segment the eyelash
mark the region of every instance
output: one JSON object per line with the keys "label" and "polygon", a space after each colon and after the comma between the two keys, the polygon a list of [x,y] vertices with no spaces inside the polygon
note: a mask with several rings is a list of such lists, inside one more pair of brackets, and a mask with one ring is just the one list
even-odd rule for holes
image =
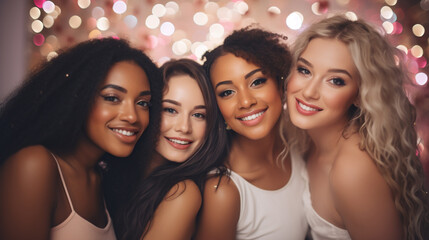
{"label": "eyelash", "polygon": [[[200,119],[206,119],[206,118],[205,114],[201,113],[195,113],[192,115]],[[200,116],[197,116],[198,115]]]}
{"label": "eyelash", "polygon": [[119,98],[115,96],[109,95],[107,95],[103,96],[102,94],[102,98],[106,101],[113,102],[118,102],[119,100]]}
{"label": "eyelash", "polygon": [[223,91],[219,93],[219,97],[223,97],[222,98],[226,97],[230,95],[235,91],[232,90],[227,90]]}
{"label": "eyelash", "polygon": [[265,83],[267,80],[266,78],[259,78],[255,80],[251,83],[251,86],[258,86]]}
{"label": "eyelash", "polygon": [[[333,79],[329,80],[330,83],[336,86],[342,86],[346,85],[344,80],[340,78],[331,78]],[[337,82],[336,84],[335,81],[339,81],[339,83]]]}
{"label": "eyelash", "polygon": [[297,71],[302,74],[305,75],[309,75],[310,73],[311,72],[307,69],[303,67],[297,67]]}

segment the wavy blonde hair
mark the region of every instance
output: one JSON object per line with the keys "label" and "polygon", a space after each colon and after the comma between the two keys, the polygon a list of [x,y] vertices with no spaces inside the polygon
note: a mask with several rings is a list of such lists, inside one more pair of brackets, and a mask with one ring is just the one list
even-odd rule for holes
{"label": "wavy blonde hair", "polygon": [[[399,50],[391,46],[385,38],[374,28],[362,20],[352,21],[340,15],[322,20],[312,25],[297,37],[292,48],[294,64],[312,39],[319,38],[335,39],[347,44],[360,76],[359,85],[359,107],[350,112],[350,120],[348,126],[357,129],[361,137],[360,148],[366,151],[374,161],[393,193],[395,205],[401,216],[406,239],[423,239],[423,235],[429,219],[427,193],[424,189],[424,177],[421,162],[416,154],[417,144],[417,136],[414,126],[416,116],[415,109],[411,104],[404,91],[403,86],[410,78],[404,66],[403,58]],[[298,145],[309,147],[308,136],[304,138],[288,139],[291,146]],[[299,143],[304,140],[307,144]]]}

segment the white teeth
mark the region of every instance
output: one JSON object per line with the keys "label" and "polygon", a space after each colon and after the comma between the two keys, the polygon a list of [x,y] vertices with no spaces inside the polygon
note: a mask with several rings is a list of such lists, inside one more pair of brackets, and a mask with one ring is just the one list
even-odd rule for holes
{"label": "white teeth", "polygon": [[136,134],[137,133],[125,130],[119,129],[114,129],[112,130],[120,134],[127,136],[131,136]]}
{"label": "white teeth", "polygon": [[240,119],[243,121],[246,121],[253,120],[262,115],[265,111],[261,111],[263,112],[260,112],[256,114],[251,115]]}
{"label": "white teeth", "polygon": [[307,111],[318,111],[318,109],[312,108],[308,106],[303,104],[300,102],[298,102],[299,106],[303,109]]}
{"label": "white teeth", "polygon": [[175,139],[172,139],[168,138],[169,141],[179,144],[184,145],[190,144],[190,142],[186,141],[179,140]]}

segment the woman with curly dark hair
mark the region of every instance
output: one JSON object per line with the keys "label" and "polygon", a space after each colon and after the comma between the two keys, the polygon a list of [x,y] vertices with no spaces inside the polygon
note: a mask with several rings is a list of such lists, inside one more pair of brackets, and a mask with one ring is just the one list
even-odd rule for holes
{"label": "woman with curly dark hair", "polygon": [[223,177],[215,176],[207,181],[204,194],[204,200],[196,239],[203,239],[304,239],[307,229],[302,199],[305,183],[300,173],[304,168],[304,162],[297,156],[298,152],[288,147],[283,115],[284,93],[284,80],[288,75],[291,62],[291,55],[285,41],[286,37],[251,26],[234,32],[225,39],[222,45],[205,54],[206,61],[204,65],[209,76],[211,89],[216,95],[217,101],[229,135],[228,153],[223,162],[228,169],[229,176]]}
{"label": "woman with curly dark hair", "polygon": [[209,171],[221,164],[227,140],[226,132],[219,114],[215,96],[210,88],[210,84],[201,65],[190,59],[181,59],[168,61],[161,68],[165,85],[162,100],[162,114],[160,128],[160,132],[155,150],[149,160],[149,165],[145,170],[141,184],[137,187],[137,191],[126,206],[122,219],[117,230],[121,239],[190,239],[195,231],[196,220],[202,201],[201,191]]}
{"label": "woman with curly dark hair", "polygon": [[[129,46],[127,42],[110,38],[86,41],[81,43],[42,65],[1,107],[0,118],[0,239],[115,239],[115,235],[108,211],[105,206],[101,185],[102,171],[98,162],[108,156],[109,160],[116,160],[136,168],[137,160],[141,160],[140,150],[144,150],[140,145],[143,138],[152,139],[154,131],[145,131],[150,122],[157,122],[157,114],[152,112],[158,108],[161,91],[160,73],[155,64],[142,52]],[[139,151],[132,152],[135,146]],[[115,159],[128,157],[131,159]]]}

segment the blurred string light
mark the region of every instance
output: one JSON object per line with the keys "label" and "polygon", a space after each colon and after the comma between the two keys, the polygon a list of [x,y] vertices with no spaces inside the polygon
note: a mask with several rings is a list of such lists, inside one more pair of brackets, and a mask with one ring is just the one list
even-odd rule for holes
{"label": "blurred string light", "polygon": [[301,28],[304,18],[302,14],[299,12],[295,11],[288,15],[288,16],[286,19],[286,24],[289,28],[293,30],[297,30]]}
{"label": "blurred string light", "polygon": [[115,2],[114,3],[112,8],[114,12],[118,14],[122,14],[126,12],[127,8],[127,6],[125,2],[120,0]]}
{"label": "blurred string light", "polygon": [[416,24],[412,27],[412,31],[414,35],[418,37],[422,37],[423,36],[425,32],[425,28],[420,24]]}
{"label": "blurred string light", "polygon": [[167,36],[171,36],[174,32],[175,31],[175,27],[173,23],[169,22],[164,22],[160,27],[160,31],[163,35]]}
{"label": "blurred string light", "polygon": [[85,9],[89,7],[91,3],[91,1],[89,0],[78,0],[77,2],[79,7],[82,9]]}
{"label": "blurred string light", "polygon": [[423,56],[423,51],[422,47],[418,45],[414,45],[411,49],[410,51],[412,55],[416,58],[419,58]]}
{"label": "blurred string light", "polygon": [[166,14],[167,10],[164,5],[160,4],[155,4],[152,9],[152,14],[160,18],[161,17],[162,17]]}
{"label": "blurred string light", "polygon": [[80,27],[82,22],[81,18],[79,16],[75,15],[71,17],[70,16],[69,23],[70,27],[74,29],[76,29]]}
{"label": "blurred string light", "polygon": [[104,16],[105,12],[103,8],[99,7],[94,7],[96,8],[93,8],[92,12],[92,16],[96,19],[98,19]]}
{"label": "blurred string light", "polygon": [[391,6],[395,6],[397,4],[397,0],[385,0],[386,4],[387,4]]}
{"label": "blurred string light", "polygon": [[34,20],[36,21],[33,21],[31,25],[31,29],[36,33],[40,33],[42,31],[44,26],[43,25],[42,21],[38,20]]}
{"label": "blurred string light", "polygon": [[202,12],[198,12],[194,14],[193,19],[194,23],[198,25],[202,26],[206,25],[208,21],[208,17],[207,14],[206,14]]}
{"label": "blurred string light", "polygon": [[43,24],[45,28],[51,28],[54,24],[54,18],[50,15],[46,15],[43,19]]}
{"label": "blurred string light", "polygon": [[267,11],[268,11],[268,13],[276,15],[280,15],[281,13],[280,7],[279,9],[277,6],[272,6],[270,7],[269,7]]}
{"label": "blurred string light", "polygon": [[104,31],[108,30],[110,26],[110,22],[108,18],[104,17],[102,17],[97,20],[97,24],[96,25],[99,30]]}
{"label": "blurred string light", "polygon": [[43,10],[47,13],[49,14],[50,13],[54,12],[55,8],[55,4],[51,1],[45,1],[43,4]]}
{"label": "blurred string light", "polygon": [[150,29],[154,29],[158,27],[160,23],[160,19],[157,16],[153,15],[149,15],[146,19],[145,23],[146,27],[148,27]]}
{"label": "blurred string light", "polygon": [[30,10],[29,14],[31,18],[35,20],[39,18],[41,14],[41,13],[40,9],[36,7],[32,7]]}
{"label": "blurred string light", "polygon": [[423,73],[424,72],[420,72],[415,75],[415,79],[416,83],[422,86],[426,84],[428,82],[428,78],[427,74]]}
{"label": "blurred string light", "polygon": [[129,15],[124,18],[124,22],[127,26],[130,30],[131,29],[135,28],[138,22],[137,16],[136,18],[134,15]]}

